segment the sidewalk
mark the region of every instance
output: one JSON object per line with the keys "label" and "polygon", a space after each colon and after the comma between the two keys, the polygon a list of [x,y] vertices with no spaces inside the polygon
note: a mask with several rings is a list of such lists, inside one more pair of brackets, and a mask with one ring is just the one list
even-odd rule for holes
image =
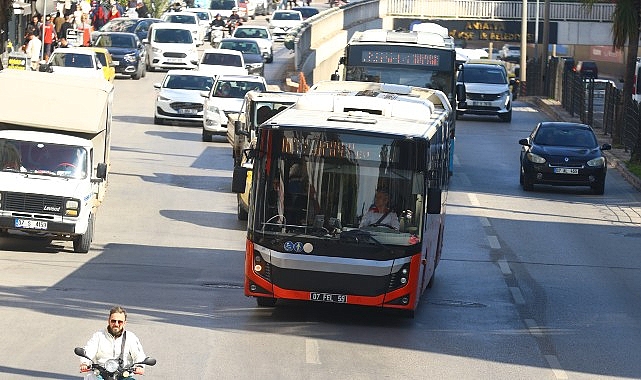
{"label": "sidewalk", "polygon": [[[537,97],[523,97],[519,100],[532,104],[536,108],[541,110],[554,120],[582,123],[577,115],[573,117],[562,107],[560,102],[552,99]],[[630,172],[625,165],[625,162],[629,161],[630,157],[630,152],[626,152],[624,148],[614,148],[604,152],[608,160],[609,167],[615,169],[620,172],[624,179],[630,183],[636,189],[641,192],[641,179]],[[605,143],[612,144],[611,136],[605,135],[600,128],[595,128],[595,132],[600,145]]]}

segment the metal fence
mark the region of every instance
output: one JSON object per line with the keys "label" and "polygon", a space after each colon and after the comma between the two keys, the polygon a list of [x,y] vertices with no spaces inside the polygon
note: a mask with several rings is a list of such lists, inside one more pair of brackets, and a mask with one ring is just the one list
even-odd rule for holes
{"label": "metal fence", "polygon": [[[467,0],[387,0],[387,16],[403,16],[434,18],[489,19],[491,20],[522,19],[523,1],[489,1]],[[557,21],[576,21],[611,22],[615,4],[611,3],[605,3],[593,4],[590,9],[580,2],[551,2],[550,7],[550,20]],[[535,0],[527,3],[527,20],[535,20],[537,16],[537,5]],[[538,19],[544,19],[544,6],[542,1],[538,8]]]}

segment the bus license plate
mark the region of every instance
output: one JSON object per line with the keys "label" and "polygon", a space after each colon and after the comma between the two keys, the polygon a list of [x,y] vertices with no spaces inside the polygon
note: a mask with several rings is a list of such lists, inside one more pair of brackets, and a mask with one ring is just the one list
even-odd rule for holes
{"label": "bus license plate", "polygon": [[37,229],[42,230],[46,230],[47,228],[48,222],[44,221],[32,220],[15,218],[14,225],[17,228]]}
{"label": "bus license plate", "polygon": [[348,296],[339,294],[321,293],[317,293],[313,292],[311,293],[310,294],[310,300],[313,301],[323,302],[340,303],[346,303],[347,301],[347,297]]}
{"label": "bus license plate", "polygon": [[554,168],[554,173],[559,174],[578,174],[578,169],[576,168]]}

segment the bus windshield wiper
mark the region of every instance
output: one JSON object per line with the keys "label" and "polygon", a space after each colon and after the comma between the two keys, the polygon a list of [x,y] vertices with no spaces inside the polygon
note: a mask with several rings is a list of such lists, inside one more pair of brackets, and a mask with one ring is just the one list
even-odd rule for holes
{"label": "bus windshield wiper", "polygon": [[374,243],[380,247],[392,252],[392,249],[385,245],[381,243],[378,239],[374,238],[370,232],[357,229],[352,230],[344,231],[340,232],[340,239],[353,239],[357,243],[359,243],[359,239],[368,240]]}

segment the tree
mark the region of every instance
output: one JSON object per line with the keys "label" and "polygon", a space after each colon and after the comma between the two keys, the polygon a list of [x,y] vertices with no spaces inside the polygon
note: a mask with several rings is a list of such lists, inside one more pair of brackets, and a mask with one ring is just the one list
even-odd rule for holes
{"label": "tree", "polygon": [[[624,84],[623,89],[623,99],[624,105],[622,114],[612,133],[612,138],[614,143],[621,143],[621,129],[628,107],[625,106],[632,102],[632,92],[635,75],[635,71],[639,41],[639,30],[641,26],[641,0],[616,0],[615,8],[612,18],[613,48],[618,49],[623,49],[628,42],[628,52],[626,56]],[[641,130],[639,130],[636,137],[635,145],[632,151],[631,161],[636,163],[641,164]],[[598,2],[595,0],[582,0],[589,10],[593,4]]]}

